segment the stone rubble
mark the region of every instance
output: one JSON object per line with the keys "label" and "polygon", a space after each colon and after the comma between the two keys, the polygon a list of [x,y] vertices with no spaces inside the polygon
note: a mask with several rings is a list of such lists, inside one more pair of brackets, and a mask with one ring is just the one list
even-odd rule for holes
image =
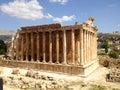
{"label": "stone rubble", "polygon": [[120,82],[120,60],[113,60],[111,61],[110,62],[110,68],[109,66],[110,70],[109,72],[106,76],[106,81],[115,82]]}
{"label": "stone rubble", "polygon": [[37,72],[30,70],[28,70],[24,76],[20,75],[20,71],[18,70],[13,70],[12,75],[10,76],[4,77],[3,80],[4,84],[10,86],[22,89],[31,89],[35,90],[33,89],[37,90],[35,89],[40,90],[54,89],[58,89],[59,87],[59,89],[64,87],[65,81],[60,79],[61,80],[57,79],[56,79],[50,76],[42,75],[41,75]]}

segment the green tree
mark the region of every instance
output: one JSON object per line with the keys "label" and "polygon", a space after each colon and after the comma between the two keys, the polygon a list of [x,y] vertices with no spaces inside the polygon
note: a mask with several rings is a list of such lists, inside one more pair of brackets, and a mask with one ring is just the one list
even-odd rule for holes
{"label": "green tree", "polygon": [[118,52],[117,52],[113,50],[109,53],[110,58],[111,57],[117,59],[119,58],[119,56]]}
{"label": "green tree", "polygon": [[6,45],[3,40],[0,40],[0,54],[5,54],[7,51]]}
{"label": "green tree", "polygon": [[108,50],[109,46],[108,41],[104,41],[101,46],[101,48],[104,48],[105,49],[105,53],[108,53]]}

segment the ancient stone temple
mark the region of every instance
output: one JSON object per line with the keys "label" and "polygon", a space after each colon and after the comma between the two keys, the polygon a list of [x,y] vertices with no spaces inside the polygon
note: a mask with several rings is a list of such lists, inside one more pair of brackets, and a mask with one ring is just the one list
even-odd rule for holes
{"label": "ancient stone temple", "polygon": [[[77,22],[73,25],[69,26],[62,26],[61,24],[57,24],[41,25],[35,26],[21,27],[21,31],[20,29],[17,33],[16,39],[17,37],[16,48],[16,60],[12,60],[15,62],[16,61],[20,63],[15,66],[25,67],[29,67],[44,70],[50,71],[61,72],[70,74],[74,74],[84,76],[88,75],[94,70],[98,67],[97,50],[97,32],[98,28],[95,26],[93,26],[94,17],[90,17],[89,20],[81,24]],[[20,64],[24,64],[25,65],[20,65]]]}

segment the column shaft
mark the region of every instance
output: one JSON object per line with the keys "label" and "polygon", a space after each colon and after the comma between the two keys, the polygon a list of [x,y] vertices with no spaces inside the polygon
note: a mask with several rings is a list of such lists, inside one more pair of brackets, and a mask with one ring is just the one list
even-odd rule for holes
{"label": "column shaft", "polygon": [[59,63],[59,32],[57,30],[56,35],[56,54],[57,62],[55,63]]}
{"label": "column shaft", "polygon": [[49,62],[52,63],[52,35],[51,37],[52,32],[50,30],[49,35]]}
{"label": "column shaft", "polygon": [[93,61],[93,43],[92,44],[93,40],[93,33],[91,33],[91,47],[92,45],[91,50],[91,55],[92,57],[91,57]]}
{"label": "column shaft", "polygon": [[94,53],[93,51],[94,55],[94,60],[95,58],[95,35],[93,35],[93,39],[94,43],[93,41],[94,45],[94,51],[93,49]]}
{"label": "column shaft", "polygon": [[84,30],[84,65],[86,62],[86,30]]}
{"label": "column shaft", "polygon": [[90,60],[90,32],[88,32],[88,63]]}
{"label": "column shaft", "polygon": [[79,33],[77,37],[77,44],[76,42],[77,46],[77,50],[76,48],[77,54],[77,64],[80,65],[81,65],[81,59],[80,56],[81,56],[80,52],[81,54],[80,47],[81,49],[80,44],[80,30],[77,32]]}
{"label": "column shaft", "polygon": [[63,63],[66,64],[66,31],[64,29],[63,34],[63,61],[64,59]]}
{"label": "column shaft", "polygon": [[39,32],[37,32],[37,62],[39,62],[40,56],[40,51],[39,38]]}
{"label": "column shaft", "polygon": [[31,32],[31,61],[34,61],[34,40],[33,42],[34,39],[33,32]]}
{"label": "column shaft", "polygon": [[97,33],[95,33],[95,50],[96,48],[95,53],[96,51],[95,56],[96,54],[95,58],[97,58]]}
{"label": "column shaft", "polygon": [[80,31],[80,64],[83,65],[84,63],[84,47],[83,46],[84,38],[83,35],[84,37],[83,33],[84,35],[83,30],[82,28]]}
{"label": "column shaft", "polygon": [[45,42],[45,33],[44,31],[42,35],[43,39],[43,43],[42,41],[43,45],[43,61],[45,64],[46,60],[45,62],[46,57],[45,50],[46,43]]}
{"label": "column shaft", "polygon": [[22,43],[21,44],[21,61],[23,61],[24,48],[23,45],[24,47],[24,37],[25,36],[21,35],[22,40],[21,38],[22,42],[21,40]]}
{"label": "column shaft", "polygon": [[93,45],[92,50],[92,57],[94,60],[94,47],[95,49],[94,44],[94,34],[92,34],[92,42],[93,40],[92,47]]}
{"label": "column shaft", "polygon": [[74,30],[71,31],[72,40],[71,38],[72,46],[72,64],[75,64],[75,39]]}
{"label": "column shaft", "polygon": [[86,63],[88,63],[88,54],[89,56],[88,51],[88,46],[89,42],[88,41],[88,31],[86,31]]}
{"label": "column shaft", "polygon": [[28,52],[29,48],[28,39],[28,33],[26,33],[26,61],[28,61]]}
{"label": "column shaft", "polygon": [[90,31],[90,60],[92,60],[92,46],[93,48],[92,43],[92,33]]}

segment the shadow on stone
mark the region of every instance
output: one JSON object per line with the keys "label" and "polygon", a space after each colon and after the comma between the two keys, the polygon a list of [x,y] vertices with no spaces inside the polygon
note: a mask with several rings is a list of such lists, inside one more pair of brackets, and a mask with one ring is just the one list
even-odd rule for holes
{"label": "shadow on stone", "polygon": [[0,90],[3,90],[3,80],[0,76]]}

